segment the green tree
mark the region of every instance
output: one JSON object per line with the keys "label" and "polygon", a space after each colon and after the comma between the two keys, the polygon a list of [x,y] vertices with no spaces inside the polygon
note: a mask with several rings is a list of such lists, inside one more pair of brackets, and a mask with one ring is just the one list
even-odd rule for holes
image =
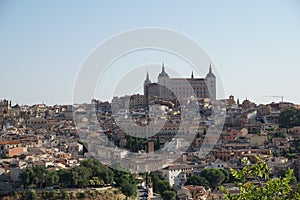
{"label": "green tree", "polygon": [[35,190],[33,189],[31,189],[28,191],[27,198],[25,199],[30,200],[34,200],[38,199],[38,196]]}
{"label": "green tree", "polygon": [[278,152],[274,150],[273,152],[272,150],[272,155],[276,157],[279,157],[279,153]]}
{"label": "green tree", "polygon": [[176,200],[176,193],[175,192],[170,190],[167,190],[163,192],[162,197],[163,195],[163,200]]}
{"label": "green tree", "polygon": [[296,153],[286,153],[285,156],[286,157],[289,159],[297,158],[298,157]]}
{"label": "green tree", "polygon": [[[282,169],[278,171],[277,175],[278,177],[283,178],[288,174],[288,169]],[[293,175],[290,182],[291,185],[296,185],[297,184],[297,180],[295,176]]]}
{"label": "green tree", "polygon": [[102,180],[103,180],[105,184],[110,184],[114,181],[113,180],[114,175],[112,170],[105,166],[99,161],[95,159],[90,159],[83,161],[80,165],[90,169],[93,177],[97,177]]}
{"label": "green tree", "polygon": [[274,135],[274,137],[286,138],[286,135],[284,133],[280,132],[276,132]]}
{"label": "green tree", "polygon": [[154,191],[156,191],[161,194],[163,194],[163,192],[164,192],[171,189],[170,186],[169,182],[165,180],[159,180],[153,187]]}
{"label": "green tree", "polygon": [[82,187],[87,187],[89,183],[89,181],[91,177],[92,173],[90,169],[83,166],[77,166],[73,168],[72,167],[71,173],[72,177],[72,181],[74,185],[74,186],[84,188]]}
{"label": "green tree", "polygon": [[191,177],[186,181],[185,185],[191,185],[204,186],[207,190],[209,187],[209,182],[206,180],[207,179],[201,176],[193,176]]}
{"label": "green tree", "polygon": [[70,197],[69,193],[68,192],[63,190],[61,193],[62,200],[63,199],[69,199]]}
{"label": "green tree", "polygon": [[161,147],[160,140],[158,136],[157,137],[154,141],[154,150],[156,151],[160,149]]}
{"label": "green tree", "polygon": [[162,195],[164,191],[171,190],[169,182],[165,180],[162,180],[158,175],[154,173],[150,173],[150,176],[153,184],[153,188],[154,192],[158,193]]}
{"label": "green tree", "polygon": [[34,165],[32,168],[32,169],[34,172],[34,180],[35,184],[38,188],[42,188],[44,183],[45,183],[46,179],[46,176],[47,172],[46,168],[38,165]]}
{"label": "green tree", "polygon": [[150,173],[150,177],[151,177],[153,183],[154,183],[161,180],[159,176],[155,173]]}
{"label": "green tree", "polygon": [[145,150],[146,144],[146,142],[144,138],[133,137],[131,136],[126,136],[126,142],[127,140],[125,147],[129,149],[130,151],[134,152],[138,152],[140,150]]}
{"label": "green tree", "polygon": [[300,140],[299,139],[295,141],[294,144],[295,147],[298,153],[300,152]]}
{"label": "green tree", "polygon": [[136,192],[136,186],[133,184],[129,182],[126,181],[122,183],[121,186],[121,191],[126,197],[126,199],[131,196],[133,196]]}
{"label": "green tree", "polygon": [[71,170],[61,169],[56,173],[58,174],[60,186],[63,187],[74,186],[72,177]]}
{"label": "green tree", "polygon": [[79,192],[78,194],[77,192],[77,197],[80,199],[85,199],[87,197],[87,193],[83,192]]}
{"label": "green tree", "polygon": [[134,185],[138,184],[137,183],[136,177],[132,174],[127,173],[119,171],[115,171],[114,175],[115,175],[114,179],[116,183],[115,187],[121,187],[122,183],[124,183],[128,182]]}
{"label": "green tree", "polygon": [[57,185],[59,182],[59,177],[56,171],[49,170],[46,172],[45,179],[45,186],[50,186]]}
{"label": "green tree", "polygon": [[204,169],[204,170],[200,172],[200,176],[204,177],[209,183],[209,185],[212,189],[216,189],[219,186],[224,182],[226,177],[225,176],[223,172],[219,169]]}
{"label": "green tree", "polygon": [[292,191],[290,184],[293,176],[293,170],[288,170],[284,177],[271,178],[272,171],[268,166],[267,160],[263,160],[259,157],[256,157],[258,161],[254,164],[252,164],[246,159],[242,159],[245,166],[240,170],[231,169],[231,173],[238,181],[237,185],[239,188],[239,194],[230,194],[224,187],[220,188],[226,193],[223,198],[229,200],[269,200],[274,199],[278,200],[289,199],[299,199],[300,195],[297,191]]}
{"label": "green tree", "polygon": [[22,186],[23,185],[25,189],[27,189],[32,186],[35,182],[35,174],[33,170],[31,169],[25,169],[25,170],[21,172],[19,176],[21,181]]}
{"label": "green tree", "polygon": [[55,190],[51,190],[48,195],[49,197],[54,199],[58,197],[57,191]]}
{"label": "green tree", "polygon": [[300,124],[300,109],[290,108],[280,113],[279,118],[279,123],[280,127],[285,128],[290,128],[295,126],[299,126]]}
{"label": "green tree", "polygon": [[227,169],[221,168],[220,171],[224,174],[225,178],[223,182],[226,183],[227,183],[231,182],[231,178],[232,178],[229,170]]}

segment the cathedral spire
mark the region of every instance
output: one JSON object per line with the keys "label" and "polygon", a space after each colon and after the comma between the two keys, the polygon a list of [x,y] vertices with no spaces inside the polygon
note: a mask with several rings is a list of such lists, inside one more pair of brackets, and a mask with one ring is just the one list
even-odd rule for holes
{"label": "cathedral spire", "polygon": [[169,78],[168,74],[165,72],[165,66],[163,61],[162,64],[162,70],[158,77],[165,77]]}
{"label": "cathedral spire", "polygon": [[209,74],[208,72],[207,77],[211,77],[215,78],[215,76],[212,71],[212,67],[210,62],[209,69]]}
{"label": "cathedral spire", "polygon": [[147,85],[151,83],[151,80],[149,78],[149,74],[147,69],[146,80],[144,82],[145,85]]}

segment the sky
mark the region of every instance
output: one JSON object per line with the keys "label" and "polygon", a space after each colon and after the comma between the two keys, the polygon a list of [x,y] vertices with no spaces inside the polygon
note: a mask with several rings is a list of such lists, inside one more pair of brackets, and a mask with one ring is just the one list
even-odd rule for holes
{"label": "sky", "polygon": [[[233,95],[241,100],[247,99],[260,103],[279,102],[280,98],[266,96],[284,96],[284,100],[300,104],[300,93],[298,88],[300,84],[300,2],[296,0],[289,0],[281,1],[277,0],[225,1],[178,1],[174,0],[158,1],[133,0],[129,1],[82,1],[70,0],[52,1],[48,0],[42,1],[34,0],[18,1],[0,0],[0,67],[1,71],[0,86],[0,99],[11,99],[13,104],[34,104],[38,103],[55,104],[72,104],[74,86],[82,65],[96,47],[111,37],[130,30],[147,27],[155,27],[176,31],[192,39],[202,47],[208,54],[213,64],[213,69],[221,78],[217,80],[224,90],[218,97],[223,98]],[[189,77],[193,68],[186,63],[172,55],[155,51],[143,51],[145,52],[128,55],[112,65],[111,72],[106,74],[107,78],[99,81],[95,94],[95,98],[111,99],[112,83],[121,84],[116,81],[116,76],[125,77],[119,72],[124,65],[138,66],[143,65],[143,70],[148,69],[151,81],[155,81],[160,67],[149,69],[146,65],[152,62],[158,66],[163,62],[171,69],[177,70],[182,77]],[[141,75],[133,78],[142,81],[146,78]],[[196,76],[204,76],[207,72],[203,71]],[[208,68],[208,63],[204,63],[201,67]],[[135,90],[140,91],[142,83]],[[113,95],[123,95],[116,91]]]}

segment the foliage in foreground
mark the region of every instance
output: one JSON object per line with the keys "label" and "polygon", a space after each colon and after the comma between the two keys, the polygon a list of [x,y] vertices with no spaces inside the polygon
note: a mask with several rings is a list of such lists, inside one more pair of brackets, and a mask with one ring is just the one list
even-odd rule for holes
{"label": "foliage in foreground", "polygon": [[250,164],[250,162],[246,159],[242,159],[245,166],[240,170],[231,169],[231,174],[238,180],[239,194],[231,194],[223,187],[221,187],[221,190],[225,191],[224,199],[229,200],[269,200],[273,199],[277,200],[294,199],[292,200],[300,199],[300,195],[299,190],[292,189],[290,184],[293,178],[293,170],[289,168],[284,177],[271,178],[271,170],[268,166],[267,160],[263,160],[259,157],[256,157],[258,161],[254,164]]}

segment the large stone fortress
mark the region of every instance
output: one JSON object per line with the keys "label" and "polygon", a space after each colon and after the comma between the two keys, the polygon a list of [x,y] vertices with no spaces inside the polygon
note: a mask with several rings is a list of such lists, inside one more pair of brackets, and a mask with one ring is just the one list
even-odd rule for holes
{"label": "large stone fortress", "polygon": [[144,82],[144,94],[147,99],[153,97],[157,97],[165,99],[179,98],[178,99],[188,98],[192,96],[196,98],[209,98],[216,101],[216,78],[212,71],[211,64],[208,73],[205,78],[194,78],[193,71],[190,78],[170,78],[166,71],[163,62],[162,66],[162,70],[158,76],[158,83],[151,83],[149,76],[147,71],[146,79]]}

